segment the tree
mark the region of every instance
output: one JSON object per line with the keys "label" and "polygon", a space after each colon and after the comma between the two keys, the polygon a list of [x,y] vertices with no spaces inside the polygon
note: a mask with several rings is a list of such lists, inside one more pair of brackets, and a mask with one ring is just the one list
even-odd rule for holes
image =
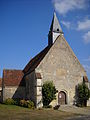
{"label": "tree", "polygon": [[77,93],[78,103],[79,106],[87,106],[87,100],[89,99],[90,95],[90,91],[88,87],[85,83],[84,81],[83,83],[78,85],[77,89]]}
{"label": "tree", "polygon": [[57,91],[54,85],[53,86],[53,82],[49,81],[51,82],[48,81],[44,83],[42,89],[43,103],[44,106],[48,106],[52,100],[56,99],[56,95],[54,95],[58,92]]}

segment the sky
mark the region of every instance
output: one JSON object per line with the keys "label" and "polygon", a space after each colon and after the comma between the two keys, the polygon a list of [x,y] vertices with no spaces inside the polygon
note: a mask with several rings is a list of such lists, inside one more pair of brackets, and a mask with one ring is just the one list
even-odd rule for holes
{"label": "sky", "polygon": [[32,58],[44,48],[47,46],[48,42],[48,34],[50,27],[53,15],[54,10],[55,10],[61,26],[64,33],[64,36],[67,41],[82,65],[85,69],[87,73],[89,80],[90,78],[90,0],[0,0],[0,77],[2,77],[2,73],[3,69],[24,69],[25,66],[29,61]]}

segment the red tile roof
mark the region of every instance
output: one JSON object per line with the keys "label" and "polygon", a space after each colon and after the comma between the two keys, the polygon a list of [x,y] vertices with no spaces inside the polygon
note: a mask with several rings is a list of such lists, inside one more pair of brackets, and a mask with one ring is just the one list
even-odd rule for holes
{"label": "red tile roof", "polygon": [[46,55],[50,48],[48,45],[47,47],[38,54],[33,58],[29,61],[29,62],[25,67],[23,71],[25,73],[29,72],[27,71],[31,72],[36,68],[44,57]]}
{"label": "red tile roof", "polygon": [[2,85],[2,78],[0,78],[0,88]]}
{"label": "red tile roof", "polygon": [[20,86],[18,85],[24,86],[25,84],[25,82],[23,78],[24,74],[22,71],[23,70],[5,70],[7,69],[3,70],[3,77],[4,85],[7,86]]}

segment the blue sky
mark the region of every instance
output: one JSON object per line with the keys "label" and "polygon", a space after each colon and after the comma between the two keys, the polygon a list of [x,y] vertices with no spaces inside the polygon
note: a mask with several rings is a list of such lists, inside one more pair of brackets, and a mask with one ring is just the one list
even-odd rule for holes
{"label": "blue sky", "polygon": [[23,69],[30,59],[43,49],[43,48],[47,46],[48,40],[48,32],[51,24],[54,8],[55,10],[66,39],[69,44],[73,50],[80,62],[84,67],[87,72],[88,77],[90,80],[90,0],[0,0],[0,76],[2,76],[2,70],[5,69]]}

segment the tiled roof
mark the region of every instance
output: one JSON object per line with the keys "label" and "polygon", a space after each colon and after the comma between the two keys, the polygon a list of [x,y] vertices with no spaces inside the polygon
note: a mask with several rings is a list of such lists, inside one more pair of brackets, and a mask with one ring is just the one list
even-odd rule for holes
{"label": "tiled roof", "polygon": [[0,88],[2,85],[2,78],[0,78]]}
{"label": "tiled roof", "polygon": [[3,69],[3,77],[4,85],[7,86],[24,86],[25,84],[25,82],[23,78],[24,74],[23,74],[22,70],[9,70],[5,69],[4,71]]}
{"label": "tiled roof", "polygon": [[25,67],[23,71],[25,73],[29,72],[27,71],[31,72],[36,68],[44,57],[46,55],[50,48],[48,45],[47,47],[38,54],[32,59],[31,59],[27,65]]}

